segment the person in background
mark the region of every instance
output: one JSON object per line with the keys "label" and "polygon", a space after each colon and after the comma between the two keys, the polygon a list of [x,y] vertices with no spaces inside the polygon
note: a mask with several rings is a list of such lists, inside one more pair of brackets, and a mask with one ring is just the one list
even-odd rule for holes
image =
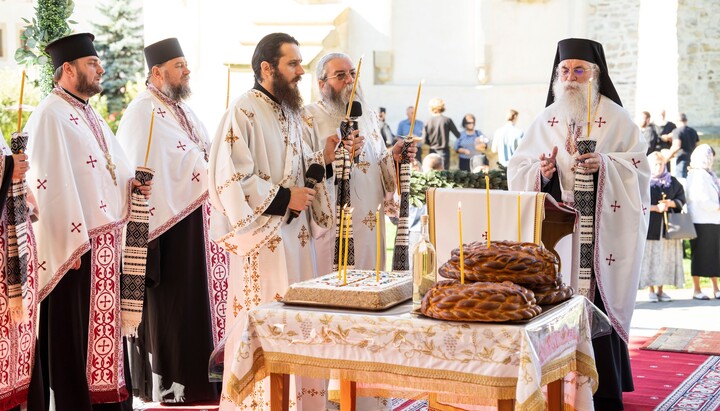
{"label": "person in background", "polygon": [[482,133],[475,128],[476,120],[475,116],[472,114],[466,114],[461,123],[463,128],[458,139],[456,141],[454,149],[459,155],[459,170],[471,171],[471,161],[474,156],[480,155],[486,159],[484,152],[481,152],[476,149],[476,138],[484,137]]}
{"label": "person in background", "polygon": [[664,217],[665,213],[681,212],[685,201],[685,194],[682,184],[665,169],[666,158],[659,152],[652,152],[648,156],[651,169],[650,190],[651,204],[649,225],[643,258],[639,286],[639,290],[648,287],[648,301],[653,302],[668,302],[672,300],[663,290],[663,285],[671,285],[681,288],[684,284],[684,275],[682,263],[683,253],[682,240],[669,240],[664,238],[666,227]]}
{"label": "person in background", "polygon": [[657,127],[652,123],[650,113],[643,110],[638,121],[638,125],[641,131],[641,135],[648,145],[647,155],[653,152],[660,152],[663,148],[662,141],[657,133]]}
{"label": "person in background", "polygon": [[699,142],[699,138],[696,130],[687,125],[688,120],[685,113],[679,113],[680,126],[672,131],[672,145],[670,149],[671,155],[676,157],[676,166],[675,175],[683,180],[687,177],[687,172],[691,154]]}
{"label": "person in background", "polygon": [[505,124],[494,133],[491,150],[499,155],[497,162],[504,167],[507,167],[511,157],[516,150],[524,134],[522,130],[515,125],[517,121],[519,113],[513,109],[509,109],[507,115]]}
{"label": "person in background", "polygon": [[450,157],[450,140],[451,134],[456,137],[460,137],[460,133],[457,129],[452,119],[444,115],[445,107],[445,103],[442,99],[435,97],[430,100],[429,104],[432,117],[426,123],[423,129],[422,138],[430,147],[430,152],[439,154],[443,156],[445,169],[449,169]]}
{"label": "person in background", "polygon": [[386,147],[390,147],[395,144],[395,137],[392,132],[389,125],[386,122],[386,107],[379,107],[378,114],[378,118],[380,131],[383,139],[385,143]]}
{"label": "person in background", "polygon": [[718,286],[718,278],[720,274],[720,224],[720,183],[717,176],[713,171],[715,152],[708,144],[701,144],[695,148],[691,155],[686,187],[688,206],[697,234],[697,238],[690,240],[691,254],[691,271],[693,283],[693,299],[708,300],[708,296],[703,293],[700,286],[700,277],[709,277],[713,287],[713,297],[720,300],[720,290]]}
{"label": "person in background", "polygon": [[[409,136],[411,134],[417,137],[421,137],[424,125],[422,121],[416,118],[412,133],[410,130],[412,120],[415,110],[413,106],[408,106],[406,110],[407,119],[401,120],[397,127],[396,138],[401,138]],[[422,142],[417,142],[416,145],[417,149],[416,156],[417,163],[421,163],[422,159]]]}

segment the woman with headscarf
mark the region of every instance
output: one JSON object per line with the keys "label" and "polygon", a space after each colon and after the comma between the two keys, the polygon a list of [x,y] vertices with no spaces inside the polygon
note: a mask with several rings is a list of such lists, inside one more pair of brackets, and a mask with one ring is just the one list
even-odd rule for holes
{"label": "woman with headscarf", "polygon": [[720,300],[720,292],[717,279],[720,275],[720,185],[717,175],[713,172],[714,150],[707,144],[701,144],[694,149],[690,159],[690,170],[687,177],[687,194],[688,206],[697,234],[697,239],[690,240],[691,252],[691,270],[694,289],[692,298],[700,300],[709,300],[708,296],[703,293],[700,287],[700,277],[709,277],[713,286],[714,297]]}
{"label": "woman with headscarf", "polygon": [[683,249],[681,240],[668,240],[663,237],[666,229],[664,216],[666,212],[680,212],[685,202],[685,194],[682,184],[665,169],[666,158],[659,152],[652,152],[648,156],[651,169],[650,188],[651,205],[649,225],[641,269],[639,289],[649,287],[648,299],[652,302],[668,302],[672,299],[662,290],[665,284],[682,287],[684,283],[684,274],[682,264]]}

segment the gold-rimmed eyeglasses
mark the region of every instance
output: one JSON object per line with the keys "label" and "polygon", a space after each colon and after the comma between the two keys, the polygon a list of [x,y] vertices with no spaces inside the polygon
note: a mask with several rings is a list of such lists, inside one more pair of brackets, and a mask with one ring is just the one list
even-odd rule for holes
{"label": "gold-rimmed eyeglasses", "polygon": [[334,74],[336,75],[330,76],[326,76],[323,81],[326,81],[330,79],[337,78],[340,82],[345,81],[348,76],[349,76],[354,79],[356,76],[356,70],[355,70],[348,71],[344,71]]}
{"label": "gold-rimmed eyeglasses", "polygon": [[582,76],[586,73],[590,73],[594,70],[593,69],[592,67],[588,68],[578,67],[571,69],[566,68],[568,67],[561,67],[558,71],[561,76],[568,76],[571,72],[576,76]]}

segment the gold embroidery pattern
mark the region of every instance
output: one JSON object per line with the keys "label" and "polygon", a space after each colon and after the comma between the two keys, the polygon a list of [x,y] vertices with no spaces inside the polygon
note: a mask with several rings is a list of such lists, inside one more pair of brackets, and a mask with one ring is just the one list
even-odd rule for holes
{"label": "gold embroidery pattern", "polygon": [[362,221],[372,232],[374,230],[376,225],[376,221],[374,213],[370,210],[367,215]]}
{"label": "gold embroidery pattern", "polygon": [[251,123],[251,126],[254,120],[254,112],[252,112],[248,110],[241,107],[238,107],[239,110],[242,111]]}
{"label": "gold embroidery pattern", "polygon": [[244,197],[246,202],[249,202],[250,198],[250,195],[245,195]]}
{"label": "gold embroidery pattern", "polygon": [[234,235],[234,232],[254,221],[258,216],[264,212],[272,201],[277,193],[278,187],[276,186],[270,190],[266,199],[259,206],[254,209],[252,214],[236,222],[232,227],[232,232],[225,237],[220,240],[224,240],[228,237]]}
{"label": "gold embroidery pattern", "polygon": [[320,212],[320,216],[317,216],[317,214],[315,214],[315,218],[319,225],[323,226],[324,227],[328,227],[328,224],[331,218],[331,216],[323,212]]}
{"label": "gold embroidery pattern", "polygon": [[277,292],[274,298],[276,301],[280,301],[284,298],[278,293]]}
{"label": "gold embroidery pattern", "polygon": [[218,196],[220,194],[226,189],[234,183],[241,181],[243,179],[249,175],[245,174],[239,173],[234,173],[231,178],[224,182],[223,184],[216,187],[216,192],[217,190]]}
{"label": "gold embroidery pattern", "polygon": [[239,138],[234,134],[232,127],[228,130],[228,133],[226,134],[225,141],[231,145],[231,149],[233,147],[235,140],[236,142]]}
{"label": "gold embroidery pattern", "polygon": [[234,254],[237,255],[237,252],[238,246],[227,242],[226,240],[224,243],[224,246],[225,250]]}
{"label": "gold embroidery pattern", "polygon": [[281,241],[282,241],[281,237],[277,236],[274,237],[268,241],[267,245],[271,252],[274,252],[278,246]]}
{"label": "gold embroidery pattern", "polygon": [[258,170],[256,173],[259,177],[266,181],[270,181],[271,177],[267,174],[262,171]]}
{"label": "gold embroidery pattern", "polygon": [[356,166],[366,175],[370,167],[370,163],[367,161],[361,161],[356,164]]}
{"label": "gold embroidery pattern", "polygon": [[309,115],[305,116],[303,116],[303,119],[306,125],[311,128],[313,127],[313,116]]}
{"label": "gold embroidery pattern", "polygon": [[239,313],[243,308],[243,306],[239,304],[238,303],[237,296],[234,296],[233,299],[233,316],[236,317],[237,317]]}
{"label": "gold embroidery pattern", "polygon": [[310,236],[309,237],[309,232],[305,226],[303,225],[301,228],[299,235],[298,233],[298,238],[300,241],[301,246],[304,247],[308,243]]}

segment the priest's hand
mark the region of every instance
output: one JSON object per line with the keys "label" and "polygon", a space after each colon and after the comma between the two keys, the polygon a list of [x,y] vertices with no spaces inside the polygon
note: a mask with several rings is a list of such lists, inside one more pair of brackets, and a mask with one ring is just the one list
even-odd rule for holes
{"label": "priest's hand", "polygon": [[540,169],[542,176],[549,180],[553,176],[556,171],[556,160],[558,149],[555,145],[550,156],[546,156],[543,152],[540,157]]}
{"label": "priest's hand", "polygon": [[70,269],[74,270],[78,270],[80,268],[81,264],[81,259],[78,258],[72,265],[70,268]]}
{"label": "priest's hand", "polygon": [[[402,157],[402,151],[404,143],[404,139],[398,139],[392,147],[392,151],[393,159],[397,162],[401,161]],[[415,158],[417,151],[416,141],[414,138],[412,142],[409,146],[407,152],[409,158]]]}
{"label": "priest's hand", "polygon": [[21,180],[25,178],[25,173],[31,168],[28,161],[28,156],[25,154],[13,154],[12,156],[14,162],[12,180]]}
{"label": "priest's hand", "polygon": [[146,199],[149,199],[151,195],[152,187],[152,181],[149,181],[144,184],[142,183],[138,180],[133,178],[132,182],[133,187],[139,188],[137,189],[143,194]]}
{"label": "priest's hand", "polygon": [[297,211],[301,211],[307,208],[311,203],[316,193],[315,190],[310,188],[297,186],[292,186],[294,187],[290,187],[290,200],[288,204],[289,209]]}
{"label": "priest's hand", "polygon": [[592,174],[598,172],[601,164],[602,164],[602,160],[601,156],[597,153],[585,153],[587,154],[580,155],[577,159],[578,164],[578,168],[581,173],[588,174]]}

